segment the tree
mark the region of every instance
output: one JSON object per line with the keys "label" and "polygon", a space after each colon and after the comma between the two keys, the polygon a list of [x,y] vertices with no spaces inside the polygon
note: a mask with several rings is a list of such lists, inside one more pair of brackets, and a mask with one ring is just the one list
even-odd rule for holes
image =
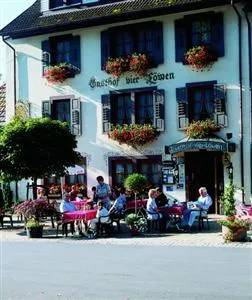
{"label": "tree", "polygon": [[66,167],[72,166],[79,162],[81,157],[79,153],[74,150],[77,146],[77,142],[74,135],[71,134],[67,123],[53,120],[46,118],[31,118],[23,119],[19,117],[15,117],[0,131],[0,177],[6,182],[21,180],[23,178],[32,178],[34,183],[34,197],[37,197],[35,192],[37,179],[54,174],[59,176],[64,174]]}

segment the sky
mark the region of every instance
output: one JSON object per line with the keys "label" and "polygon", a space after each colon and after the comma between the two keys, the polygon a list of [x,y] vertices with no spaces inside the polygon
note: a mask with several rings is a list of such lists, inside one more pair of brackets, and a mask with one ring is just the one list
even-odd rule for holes
{"label": "sky", "polygon": [[[0,26],[1,30],[4,27],[24,11],[36,1],[34,0],[0,0]],[[5,65],[6,65],[5,49],[6,45],[2,42],[2,37],[0,37],[0,74],[2,74],[1,79],[0,77],[0,82],[4,82],[6,74],[6,69]]]}

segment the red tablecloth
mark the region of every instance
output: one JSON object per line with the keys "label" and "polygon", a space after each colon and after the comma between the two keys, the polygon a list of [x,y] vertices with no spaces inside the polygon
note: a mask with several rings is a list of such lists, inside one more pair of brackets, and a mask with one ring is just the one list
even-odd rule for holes
{"label": "red tablecloth", "polygon": [[[143,199],[138,199],[136,200],[137,206],[138,207],[146,207],[147,201],[147,199],[141,200]],[[133,208],[135,208],[135,200],[130,200],[132,201],[127,201],[126,204],[126,209]]]}
{"label": "red tablecloth", "polygon": [[174,214],[182,216],[180,215],[182,215],[184,210],[186,209],[186,205],[181,206],[174,204],[173,206],[169,207],[165,207],[159,208],[159,211],[163,211],[169,214]]}
{"label": "red tablecloth", "polygon": [[95,209],[91,210],[81,211],[68,212],[63,214],[63,222],[69,222],[77,220],[82,220],[87,221],[96,218],[96,216],[97,210],[93,210]]}

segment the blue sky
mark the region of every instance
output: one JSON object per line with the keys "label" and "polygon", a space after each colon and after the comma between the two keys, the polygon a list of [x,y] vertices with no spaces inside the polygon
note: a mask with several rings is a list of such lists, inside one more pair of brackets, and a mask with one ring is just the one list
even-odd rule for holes
{"label": "blue sky", "polygon": [[[9,23],[24,11],[36,1],[34,0],[0,0],[0,27],[1,29]],[[5,79],[6,68],[5,67],[6,62],[5,53],[5,49],[6,45],[2,42],[2,37],[0,37],[0,74],[2,74],[2,79],[1,77],[0,81],[4,81]]]}

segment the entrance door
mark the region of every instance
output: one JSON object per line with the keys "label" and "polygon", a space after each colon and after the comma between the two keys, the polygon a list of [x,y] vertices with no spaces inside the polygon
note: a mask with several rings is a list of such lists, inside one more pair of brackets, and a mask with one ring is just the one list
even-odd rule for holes
{"label": "entrance door", "polygon": [[191,201],[195,201],[199,196],[198,191],[200,187],[206,187],[209,195],[212,197],[213,203],[209,210],[210,213],[219,213],[219,205],[218,200],[220,195],[223,190],[223,177],[222,152],[214,152],[201,151],[197,152],[185,152],[185,164],[186,186],[186,196],[187,200]]}

